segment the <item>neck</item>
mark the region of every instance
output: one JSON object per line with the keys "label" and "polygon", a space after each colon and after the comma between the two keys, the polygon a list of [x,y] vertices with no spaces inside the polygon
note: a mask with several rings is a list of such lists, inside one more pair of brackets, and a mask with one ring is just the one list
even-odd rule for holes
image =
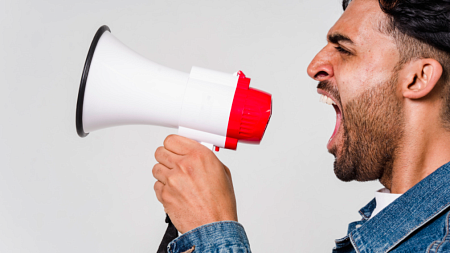
{"label": "neck", "polygon": [[443,128],[440,119],[440,115],[433,115],[429,109],[425,108],[421,111],[419,107],[415,107],[412,114],[405,113],[406,116],[413,115],[413,117],[406,117],[404,132],[398,149],[395,158],[391,172],[383,175],[380,181],[386,188],[390,189],[391,193],[404,193],[416,184],[439,168],[441,166],[450,161],[450,131]]}

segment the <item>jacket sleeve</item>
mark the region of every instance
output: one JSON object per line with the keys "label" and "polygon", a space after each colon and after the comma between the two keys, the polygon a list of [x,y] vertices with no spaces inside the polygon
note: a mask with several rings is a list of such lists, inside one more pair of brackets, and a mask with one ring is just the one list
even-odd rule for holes
{"label": "jacket sleeve", "polygon": [[212,252],[235,253],[251,253],[249,242],[244,229],[240,223],[233,221],[222,221],[204,225],[190,231],[173,240],[168,246],[168,253],[208,253]]}

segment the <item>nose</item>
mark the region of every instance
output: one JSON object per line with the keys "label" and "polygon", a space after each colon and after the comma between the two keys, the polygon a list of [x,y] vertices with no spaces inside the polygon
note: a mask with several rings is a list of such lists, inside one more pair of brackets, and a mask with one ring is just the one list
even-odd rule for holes
{"label": "nose", "polygon": [[331,62],[331,56],[329,51],[328,53],[327,47],[325,47],[316,55],[309,65],[307,69],[307,72],[309,76],[313,79],[317,81],[323,81],[328,80],[334,76],[334,72],[332,63]]}

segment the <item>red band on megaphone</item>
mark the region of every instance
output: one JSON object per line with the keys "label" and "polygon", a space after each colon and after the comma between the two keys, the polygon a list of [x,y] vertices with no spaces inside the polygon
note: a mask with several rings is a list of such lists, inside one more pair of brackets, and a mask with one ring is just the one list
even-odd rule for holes
{"label": "red band on megaphone", "polygon": [[[247,78],[240,70],[238,73],[238,82],[231,109],[227,132],[227,139],[225,147],[236,150],[237,140],[255,144],[259,143],[263,137],[271,115],[271,94],[255,89],[249,88],[250,82],[250,78]],[[232,139],[236,139],[236,145],[234,142]]]}

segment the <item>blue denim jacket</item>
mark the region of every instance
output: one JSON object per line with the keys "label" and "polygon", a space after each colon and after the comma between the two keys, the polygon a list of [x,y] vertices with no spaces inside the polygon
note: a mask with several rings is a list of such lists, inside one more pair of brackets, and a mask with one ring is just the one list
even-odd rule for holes
{"label": "blue denim jacket", "polygon": [[237,222],[231,221],[222,221],[204,225],[192,230],[173,240],[168,246],[168,253],[198,253],[202,252],[233,253],[244,253],[251,252],[248,240],[246,234],[242,225]]}
{"label": "blue denim jacket", "polygon": [[[390,252],[395,253],[428,252],[432,253],[450,252],[450,235],[449,231],[450,213],[450,163],[447,163],[417,184],[385,208],[373,218],[369,219],[376,205],[375,198],[359,211],[363,220],[350,223],[348,229],[348,234],[341,239],[336,240],[336,245],[332,253],[367,253]],[[251,252],[248,240],[242,226],[236,222],[227,221],[213,223],[202,226],[186,233],[171,242],[168,247],[170,253],[224,252],[228,253],[243,252]]]}

